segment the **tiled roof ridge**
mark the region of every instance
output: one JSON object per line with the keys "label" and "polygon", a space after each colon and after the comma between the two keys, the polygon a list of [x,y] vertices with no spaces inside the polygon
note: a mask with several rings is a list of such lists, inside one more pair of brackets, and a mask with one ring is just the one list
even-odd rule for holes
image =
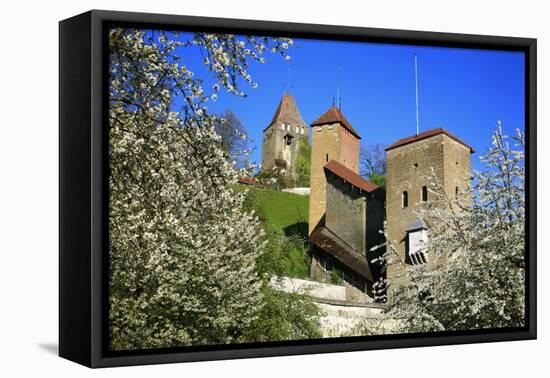
{"label": "tiled roof ridge", "polygon": [[331,160],[323,167],[326,169],[337,175],[339,177],[345,180],[354,186],[369,193],[374,193],[380,196],[384,190],[377,185],[365,179],[353,171],[346,167],[342,164],[335,160]]}
{"label": "tiled roof ridge", "polygon": [[433,128],[435,129],[428,130],[420,133],[416,135],[409,136],[398,140],[389,146],[385,148],[385,152],[386,151],[421,140],[426,139],[430,137],[442,134],[446,135],[452,139],[470,149],[471,153],[475,152],[473,148],[469,145],[453,134],[446,130],[442,128]]}

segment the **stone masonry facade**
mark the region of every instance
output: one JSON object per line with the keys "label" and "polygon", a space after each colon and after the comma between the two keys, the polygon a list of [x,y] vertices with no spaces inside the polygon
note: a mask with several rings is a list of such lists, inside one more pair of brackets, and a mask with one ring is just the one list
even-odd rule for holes
{"label": "stone masonry facade", "polygon": [[[471,168],[470,156],[474,149],[449,132],[440,128],[427,131],[401,139],[386,148],[386,191],[359,176],[359,157],[360,137],[338,107],[333,106],[311,124],[311,153],[309,211],[309,232],[312,257],[310,276],[322,282],[342,281],[347,289],[347,298],[362,302],[383,299],[386,288],[385,277],[390,287],[387,298],[392,301],[392,291],[405,283],[403,268],[408,264],[428,264],[439,270],[444,262],[431,257],[424,246],[429,237],[430,227],[438,219],[419,219],[418,210],[435,202],[432,190],[433,173],[448,197],[453,198],[467,189],[470,184]],[[299,142],[303,137],[309,141],[309,129],[302,119],[293,97],[285,93],[268,127],[264,130],[262,164],[265,170],[276,170],[285,175],[293,175]],[[390,265],[387,270],[372,261],[385,253],[384,221],[387,221],[387,235],[405,264]],[[373,251],[373,246],[384,246]]]}
{"label": "stone masonry facade", "polygon": [[326,213],[324,226],[349,247],[351,252],[358,255],[368,267],[370,274],[366,277],[356,271],[358,267],[344,267],[327,254],[315,248],[311,271],[312,277],[325,282],[331,279],[331,273],[334,269],[338,271],[350,294],[355,300],[366,301],[362,294],[367,294],[372,297],[372,284],[380,279],[383,274],[380,265],[371,263],[373,259],[383,254],[384,249],[371,251],[372,247],[384,243],[385,237],[379,232],[383,226],[385,214],[383,194],[381,190],[376,193],[365,191],[355,186],[331,171],[326,170]]}
{"label": "stone masonry facade", "polygon": [[324,169],[324,165],[332,160],[336,160],[357,174],[359,166],[359,137],[354,135],[338,118],[344,116],[333,107],[327,113],[332,110],[336,113],[336,117],[328,118],[326,123],[316,123],[312,124],[312,143],[311,156],[310,189],[309,224],[309,232],[310,234],[321,221],[322,224],[326,208],[326,181]]}
{"label": "stone masonry facade", "polygon": [[[407,253],[407,230],[415,221],[417,217],[415,211],[428,204],[434,194],[428,190],[434,174],[442,185],[445,192],[450,198],[454,197],[457,191],[465,190],[469,184],[471,172],[470,154],[474,151],[468,146],[444,132],[439,132],[425,138],[420,137],[406,144],[386,148],[387,174],[386,210],[388,236],[390,240],[396,246],[399,256],[407,263],[412,263]],[[393,266],[388,267],[387,280],[394,289],[404,282],[403,265]],[[441,263],[431,258],[430,263],[435,266]],[[388,293],[391,297],[392,289]]]}
{"label": "stone masonry facade", "polygon": [[293,96],[285,94],[282,99],[269,125],[265,128],[263,133],[262,156],[262,169],[269,171],[275,171],[284,176],[295,177],[295,168],[296,160],[298,155],[300,140],[306,140],[309,144],[309,134],[310,130],[309,126],[305,124],[300,114]]}
{"label": "stone masonry facade", "polygon": [[378,279],[381,273],[377,267],[373,268],[369,262],[369,247],[383,240],[378,232],[383,227],[384,213],[384,191],[359,176],[359,149],[360,137],[338,108],[333,107],[312,123],[312,147],[309,228],[312,252],[311,277],[326,282],[341,280],[354,300],[365,302],[372,301],[372,286],[374,281]]}

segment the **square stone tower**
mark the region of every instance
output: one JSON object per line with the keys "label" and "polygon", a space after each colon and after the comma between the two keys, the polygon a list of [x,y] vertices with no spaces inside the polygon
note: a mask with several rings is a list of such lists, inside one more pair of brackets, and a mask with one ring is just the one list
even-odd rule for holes
{"label": "square stone tower", "polygon": [[326,209],[326,180],[324,167],[329,161],[334,160],[341,164],[353,172],[358,173],[359,167],[359,149],[360,137],[338,108],[333,106],[320,117],[311,124],[312,130],[312,138],[310,184],[309,230],[310,235],[316,227],[324,223],[324,217]]}
{"label": "square stone tower", "polygon": [[275,170],[282,175],[288,175],[292,177],[295,175],[295,164],[298,153],[300,139],[306,139],[309,144],[309,127],[306,125],[301,116],[293,96],[285,93],[270,123],[263,131],[262,160],[262,169],[269,171]]}
{"label": "square stone tower", "polygon": [[[429,224],[438,220],[429,220],[428,225],[414,213],[431,200],[432,195],[429,191],[432,168],[445,193],[452,199],[459,192],[467,188],[470,183],[471,169],[470,155],[474,152],[472,148],[457,137],[442,128],[438,128],[399,140],[386,148],[387,170],[386,205],[387,224],[389,240],[396,243],[399,256],[408,264],[420,264],[427,263],[430,259],[429,252],[422,248],[429,236]],[[387,277],[390,287],[389,296],[403,281],[403,266],[388,266]]]}

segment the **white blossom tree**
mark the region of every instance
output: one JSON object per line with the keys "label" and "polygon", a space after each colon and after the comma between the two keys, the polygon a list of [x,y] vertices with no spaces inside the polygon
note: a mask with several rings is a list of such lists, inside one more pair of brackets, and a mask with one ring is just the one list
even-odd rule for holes
{"label": "white blossom tree", "polygon": [[[109,312],[111,349],[120,350],[248,341],[245,336],[258,318],[263,305],[262,278],[256,268],[256,261],[264,250],[265,237],[258,219],[243,210],[244,193],[235,193],[230,187],[241,173],[227,159],[214,128],[216,118],[208,112],[207,101],[215,101],[222,90],[243,97],[242,82],[257,86],[246,70],[252,61],[264,63],[269,52],[288,58],[286,51],[293,41],[283,38],[238,37],[233,35],[198,33],[182,35],[175,33],[117,28],[109,32],[109,86],[109,165],[110,215],[109,219],[110,275]],[[216,81],[211,90],[203,89],[203,80],[196,77],[180,53],[186,49],[198,49],[204,58],[203,62]]]}
{"label": "white blossom tree", "polygon": [[429,240],[426,246],[428,259],[442,263],[436,268],[430,264],[408,265],[395,249],[395,242],[388,240],[385,258],[377,261],[389,264],[400,264],[407,283],[398,288],[389,315],[397,320],[397,332],[421,332],[443,330],[465,330],[485,328],[520,327],[525,324],[525,170],[524,158],[525,144],[524,134],[518,130],[515,137],[504,136],[500,123],[492,137],[492,146],[480,160],[486,165],[484,170],[474,172],[470,187],[454,196],[448,195],[434,173],[430,190],[434,199],[425,207],[420,209],[417,214],[429,224]]}

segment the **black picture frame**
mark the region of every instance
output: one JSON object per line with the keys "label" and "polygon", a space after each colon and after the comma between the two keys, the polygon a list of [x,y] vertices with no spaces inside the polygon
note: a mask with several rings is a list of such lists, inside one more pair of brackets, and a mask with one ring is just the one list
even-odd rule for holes
{"label": "black picture frame", "polygon": [[[59,83],[59,186],[59,356],[90,367],[102,367],[304,354],[486,342],[536,339],[536,84],[536,39],[396,30],[260,21],[93,10],[60,22]],[[298,341],[160,349],[131,352],[108,352],[107,344],[108,201],[107,170],[108,162],[106,74],[106,31],[112,25],[193,31],[198,30],[306,38],[470,48],[479,49],[521,51],[525,53],[525,107],[527,176],[526,181],[526,325],[524,328],[360,337]]]}

